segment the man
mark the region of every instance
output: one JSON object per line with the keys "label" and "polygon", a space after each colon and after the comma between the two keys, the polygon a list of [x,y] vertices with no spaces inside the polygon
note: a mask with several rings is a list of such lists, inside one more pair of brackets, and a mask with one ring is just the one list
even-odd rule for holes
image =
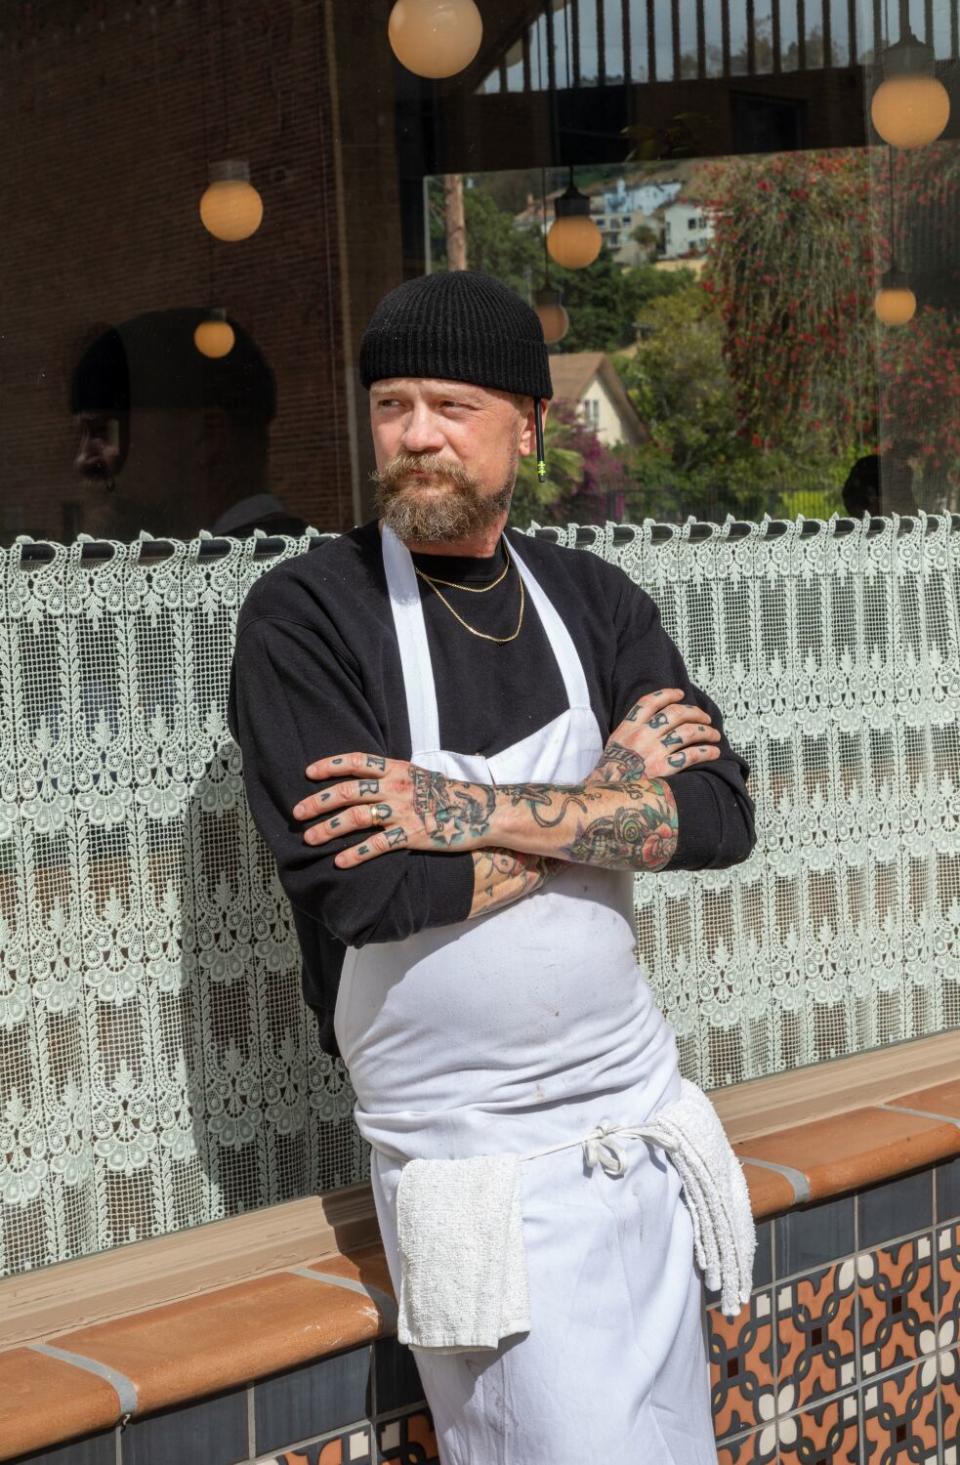
{"label": "man", "polygon": [[130,541],[144,528],[155,536],[192,537],[202,528],[242,538],[258,526],[268,533],[301,534],[306,526],[268,487],[269,426],[277,408],[275,376],[253,339],[238,322],[231,322],[235,340],[229,353],[214,359],[198,352],[193,333],[208,316],[202,309],[184,307],[144,313],[102,332],[86,348],[72,374],[70,402],[79,438],[74,466],[93,491],[82,520],[88,532]]}
{"label": "man", "polygon": [[[504,530],[519,458],[535,449],[535,416],[552,394],[548,359],[537,315],[512,292],[482,273],[460,272],[410,280],[380,302],[360,346],[377,463],[378,519],[261,576],[241,608],[231,682],[229,725],[242,748],[250,810],[276,858],[303,944],[305,993],[319,1012],[324,1047],[343,1056],[357,1095],[356,1122],[372,1146],[372,1183],[394,1287],[399,1288],[395,1193],[407,1160],[527,1152],[571,1140],[611,1115],[640,1124],[680,1091],[675,1041],[634,958],[633,871],[719,867],[745,859],[755,841],[744,766],[725,742],[716,708],[694,688],[649,596],[598,557]],[[525,1161],[523,1215],[533,1326],[491,1352],[415,1353],[445,1464],[573,1465],[588,1453],[677,1465],[715,1465],[701,1312],[702,1290],[676,1170],[655,1147],[633,1140],[625,1177],[584,1170],[576,1148]]]}
{"label": "man", "polygon": [[897,439],[883,456],[872,454],[861,457],[852,466],[843,487],[842,494],[845,510],[853,517],[861,518],[864,513],[874,517],[883,513],[916,516],[917,506],[913,490],[914,462],[919,450],[919,444],[911,439]]}

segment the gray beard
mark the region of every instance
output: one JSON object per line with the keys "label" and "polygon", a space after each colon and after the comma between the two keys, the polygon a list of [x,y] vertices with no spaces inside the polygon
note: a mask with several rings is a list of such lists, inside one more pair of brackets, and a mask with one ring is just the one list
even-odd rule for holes
{"label": "gray beard", "polygon": [[515,476],[492,498],[482,495],[473,482],[464,475],[455,482],[448,480],[442,491],[432,491],[428,496],[418,492],[416,486],[395,486],[388,470],[371,475],[376,485],[375,507],[378,515],[403,542],[454,542],[490,526],[508,509],[512,498]]}

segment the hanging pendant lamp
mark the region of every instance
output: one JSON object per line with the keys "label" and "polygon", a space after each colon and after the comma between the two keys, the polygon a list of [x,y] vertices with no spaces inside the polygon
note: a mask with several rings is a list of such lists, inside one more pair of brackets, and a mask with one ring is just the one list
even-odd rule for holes
{"label": "hanging pendant lamp", "polygon": [[445,78],[457,74],[471,63],[479,51],[483,32],[482,18],[474,0],[395,0],[388,22],[388,37],[391,48],[401,64],[416,75],[433,79]]}
{"label": "hanging pendant lamp", "polygon": [[884,50],[880,57],[884,78],[871,100],[871,119],[878,134],[885,142],[902,149],[916,148],[932,142],[942,134],[949,120],[950,104],[947,91],[935,74],[934,50],[914,36],[908,26],[900,41]]}
{"label": "hanging pendant lamp", "polygon": [[558,265],[571,270],[588,267],[598,257],[602,243],[602,234],[590,215],[590,199],[575,187],[572,166],[568,188],[555,201],[556,218],[547,235],[547,247],[551,256]]}
{"label": "hanging pendant lamp", "polygon": [[545,227],[547,214],[546,193],[546,171],[541,168],[541,234],[544,250],[544,284],[534,293],[534,308],[541,323],[545,342],[548,346],[558,343],[566,334],[570,326],[569,316],[563,304],[561,291],[551,285]]}
{"label": "hanging pendant lamp", "polygon": [[880,289],[875,293],[874,308],[877,318],[885,325],[897,326],[907,324],[914,316],[917,304],[915,295],[909,284],[907,276],[893,264],[883,275]]}
{"label": "hanging pendant lamp", "polygon": [[207,311],[207,318],[199,323],[194,332],[194,344],[199,353],[210,359],[220,359],[228,355],[235,345],[235,332],[227,320],[226,309],[217,307]]}
{"label": "hanging pendant lamp", "polygon": [[555,344],[562,340],[569,330],[570,322],[568,313],[563,304],[561,291],[547,283],[536,291],[534,297],[534,308],[540,320],[543,331],[545,343],[549,345]]}
{"label": "hanging pendant lamp", "polygon": [[241,160],[229,160],[209,164],[209,184],[200,201],[199,209],[202,222],[210,234],[223,241],[234,242],[248,238],[259,228],[263,217],[263,205],[260,195],[251,183],[249,163]]}

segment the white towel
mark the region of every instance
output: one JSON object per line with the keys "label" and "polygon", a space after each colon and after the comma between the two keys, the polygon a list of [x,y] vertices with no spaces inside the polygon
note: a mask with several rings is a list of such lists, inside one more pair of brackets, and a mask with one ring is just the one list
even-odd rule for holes
{"label": "white towel", "polygon": [[678,1170],[693,1225],[695,1255],[709,1289],[720,1292],[720,1310],[734,1316],[750,1298],[756,1235],[745,1177],[712,1103],[699,1087],[681,1078],[681,1095],[641,1125],[604,1124],[584,1136],[527,1155],[499,1154],[461,1159],[411,1160],[402,1169],[397,1194],[397,1222],[401,1277],[398,1324],[398,1340],[412,1346],[449,1353],[497,1347],[502,1338],[530,1329],[526,1263],[520,1203],[520,1161],[582,1143],[588,1167],[598,1162],[613,1176],[623,1174],[628,1163],[613,1135],[642,1137],[666,1151]]}
{"label": "white towel", "polygon": [[411,1160],[402,1167],[397,1194],[397,1223],[401,1281],[398,1315],[399,1342],[444,1353],[497,1347],[502,1338],[530,1329],[526,1261],[521,1218],[519,1154],[501,1154],[460,1159]]}
{"label": "white towel", "polygon": [[733,1317],[750,1298],[756,1235],[749,1195],[742,1167],[729,1142],[718,1115],[707,1095],[692,1082],[681,1078],[681,1097],[659,1110],[641,1132],[668,1151],[681,1177],[685,1199],[693,1221],[695,1255],[708,1288],[720,1292],[720,1311]]}

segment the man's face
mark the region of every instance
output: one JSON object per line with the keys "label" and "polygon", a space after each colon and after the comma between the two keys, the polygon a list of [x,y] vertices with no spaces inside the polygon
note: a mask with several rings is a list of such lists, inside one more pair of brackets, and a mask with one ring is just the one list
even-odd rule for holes
{"label": "man's face", "polygon": [[78,435],[78,447],[74,464],[77,471],[86,478],[112,486],[114,480],[122,468],[125,455],[125,424],[120,415],[106,412],[82,411],[74,419]]}
{"label": "man's face", "polygon": [[534,451],[533,402],[496,389],[440,379],[396,378],[374,382],[370,392],[371,423],[377,467],[377,509],[402,540],[429,542],[458,540],[494,522],[509,509],[519,457]]}

